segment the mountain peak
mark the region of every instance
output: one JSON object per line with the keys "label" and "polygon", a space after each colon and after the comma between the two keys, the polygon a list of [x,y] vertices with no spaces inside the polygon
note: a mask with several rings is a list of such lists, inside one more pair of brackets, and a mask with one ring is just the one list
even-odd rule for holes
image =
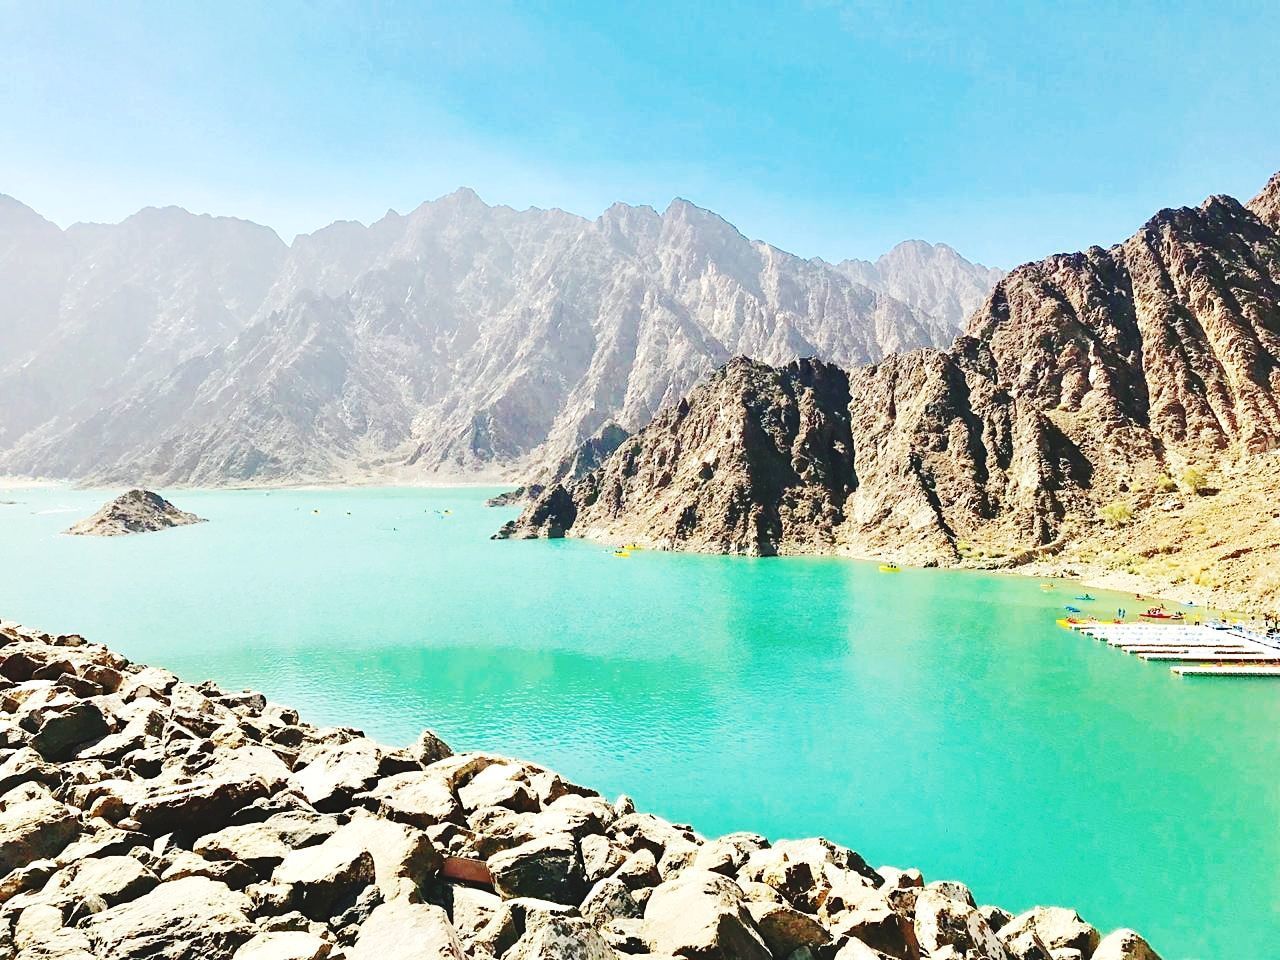
{"label": "mountain peak", "polygon": [[1280,172],[1276,172],[1260,192],[1245,206],[1261,220],[1273,229],[1280,231]]}

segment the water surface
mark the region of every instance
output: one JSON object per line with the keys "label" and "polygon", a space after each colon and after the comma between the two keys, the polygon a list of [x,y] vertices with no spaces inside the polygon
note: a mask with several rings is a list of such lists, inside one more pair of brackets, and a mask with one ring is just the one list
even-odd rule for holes
{"label": "water surface", "polygon": [[[487,535],[513,512],[484,508],[484,490],[179,491],[172,498],[211,522],[147,536],[99,539],[58,534],[117,491],[1,490],[0,535],[0,616],[57,631],[74,631],[192,679],[260,689],[317,722],[351,724],[394,744],[430,725],[458,748],[490,748],[526,757],[711,835],[746,828],[777,837],[822,834],[854,847],[872,862],[920,866],[929,878],[962,878],[981,900],[1016,910],[1038,903],[1069,903],[1102,929],[1129,924],[1146,933],[1167,959],[1266,956],[1280,936],[1280,682],[1184,678],[1058,628],[1052,622],[1077,590],[1064,584],[1048,594],[1025,578],[931,571],[879,574],[876,565],[836,559],[742,559],[636,552],[627,560],[582,542],[490,542]],[[1099,614],[1134,600],[1100,593]]]}

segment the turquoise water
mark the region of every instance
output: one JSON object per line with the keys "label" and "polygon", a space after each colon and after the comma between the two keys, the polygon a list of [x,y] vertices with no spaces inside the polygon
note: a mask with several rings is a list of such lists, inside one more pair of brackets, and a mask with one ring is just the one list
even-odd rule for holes
{"label": "turquoise water", "polygon": [[[749,828],[775,837],[823,834],[859,849],[871,862],[921,866],[928,877],[964,879],[980,899],[1016,910],[1037,903],[1069,903],[1103,929],[1128,924],[1146,933],[1167,959],[1265,956],[1280,937],[1280,682],[1185,679],[1053,626],[1073,587],[1047,593],[1025,578],[925,571],[880,574],[875,565],[832,559],[743,559],[638,552],[626,560],[581,542],[490,542],[487,536],[512,512],[487,509],[480,490],[181,491],[174,499],[212,522],[142,537],[104,539],[61,537],[58,532],[103,503],[108,491],[1,490],[0,537],[0,617],[85,635],[188,677],[259,688],[318,722],[355,725],[388,742],[406,742],[430,725],[457,748],[492,748],[526,757],[710,834]],[[1105,595],[1096,612],[1110,612],[1123,598]]]}

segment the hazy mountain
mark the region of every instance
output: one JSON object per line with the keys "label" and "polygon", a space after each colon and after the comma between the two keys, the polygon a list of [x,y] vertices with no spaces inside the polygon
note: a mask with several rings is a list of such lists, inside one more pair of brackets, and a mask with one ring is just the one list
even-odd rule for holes
{"label": "hazy mountain", "polygon": [[836,268],[857,282],[902,301],[950,325],[958,333],[967,317],[980,306],[1004,272],[969,262],[946,244],[933,244],[918,240],[908,240],[899,244],[873,262],[851,259],[836,264]]}
{"label": "hazy mountain", "polygon": [[[5,367],[0,386],[37,399],[6,425],[0,470],[40,475],[208,483],[250,480],[334,479],[374,473],[407,476],[558,462],[611,421],[633,432],[734,354],[775,362],[812,354],[856,366],[899,350],[950,342],[952,322],[853,280],[844,271],[749,240],[718,216],[677,199],[663,212],[617,204],[593,221],[560,211],[486,206],[471,190],[461,190],[403,215],[392,212],[370,226],[341,221],[284,247],[266,228],[168,210],[147,210],[117,226],[28,227],[71,252],[56,317],[21,362]],[[922,271],[942,264],[940,276],[917,285],[934,291],[967,274],[952,259],[921,257]]]}
{"label": "hazy mountain", "polygon": [[117,225],[76,224],[64,232],[8,197],[0,199],[0,339],[5,348],[0,360],[0,445],[8,446],[34,429],[74,423],[168,373],[181,361],[231,339],[247,325],[276,275],[287,249],[273,231],[245,221],[193,215],[177,208],[145,209]]}
{"label": "hazy mountain", "polygon": [[[1061,550],[1074,563],[1129,570],[1152,560],[1152,576],[1209,587],[1232,583],[1253,598],[1280,594],[1275,504],[1280,490],[1280,304],[1280,173],[1248,207],[1225,195],[1212,197],[1198,207],[1162,210],[1123,244],[1026,263],[1001,280],[950,350],[910,350],[847,373],[830,364],[802,363],[781,367],[735,360],[625,443],[568,492],[553,485],[507,534],[538,535],[556,529],[670,547],[752,553],[840,550],[928,563],[1018,564]],[[1180,480],[1190,466],[1223,488],[1227,512]],[[1196,565],[1181,572],[1166,559],[1174,545]]]}

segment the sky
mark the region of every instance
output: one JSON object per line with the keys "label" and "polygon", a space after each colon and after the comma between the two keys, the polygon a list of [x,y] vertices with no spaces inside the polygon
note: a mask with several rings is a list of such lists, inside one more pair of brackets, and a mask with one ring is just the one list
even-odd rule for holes
{"label": "sky", "polygon": [[369,221],[469,185],[490,203],[561,208],[593,218],[616,200],[664,208],[677,195],[719,213],[747,234],[803,256],[871,258],[907,237],[946,242],[970,258],[1004,268],[1054,252],[1122,241],[1160,207],[1197,203],[1212,192],[1251,197],[1280,166],[1280,3],[1073,2],[1006,4],[955,2],[627,3],[202,3],[0,2],[0,188],[63,226],[79,220],[117,221],[143,206],[170,204],[267,223],[288,240],[338,219]]}

